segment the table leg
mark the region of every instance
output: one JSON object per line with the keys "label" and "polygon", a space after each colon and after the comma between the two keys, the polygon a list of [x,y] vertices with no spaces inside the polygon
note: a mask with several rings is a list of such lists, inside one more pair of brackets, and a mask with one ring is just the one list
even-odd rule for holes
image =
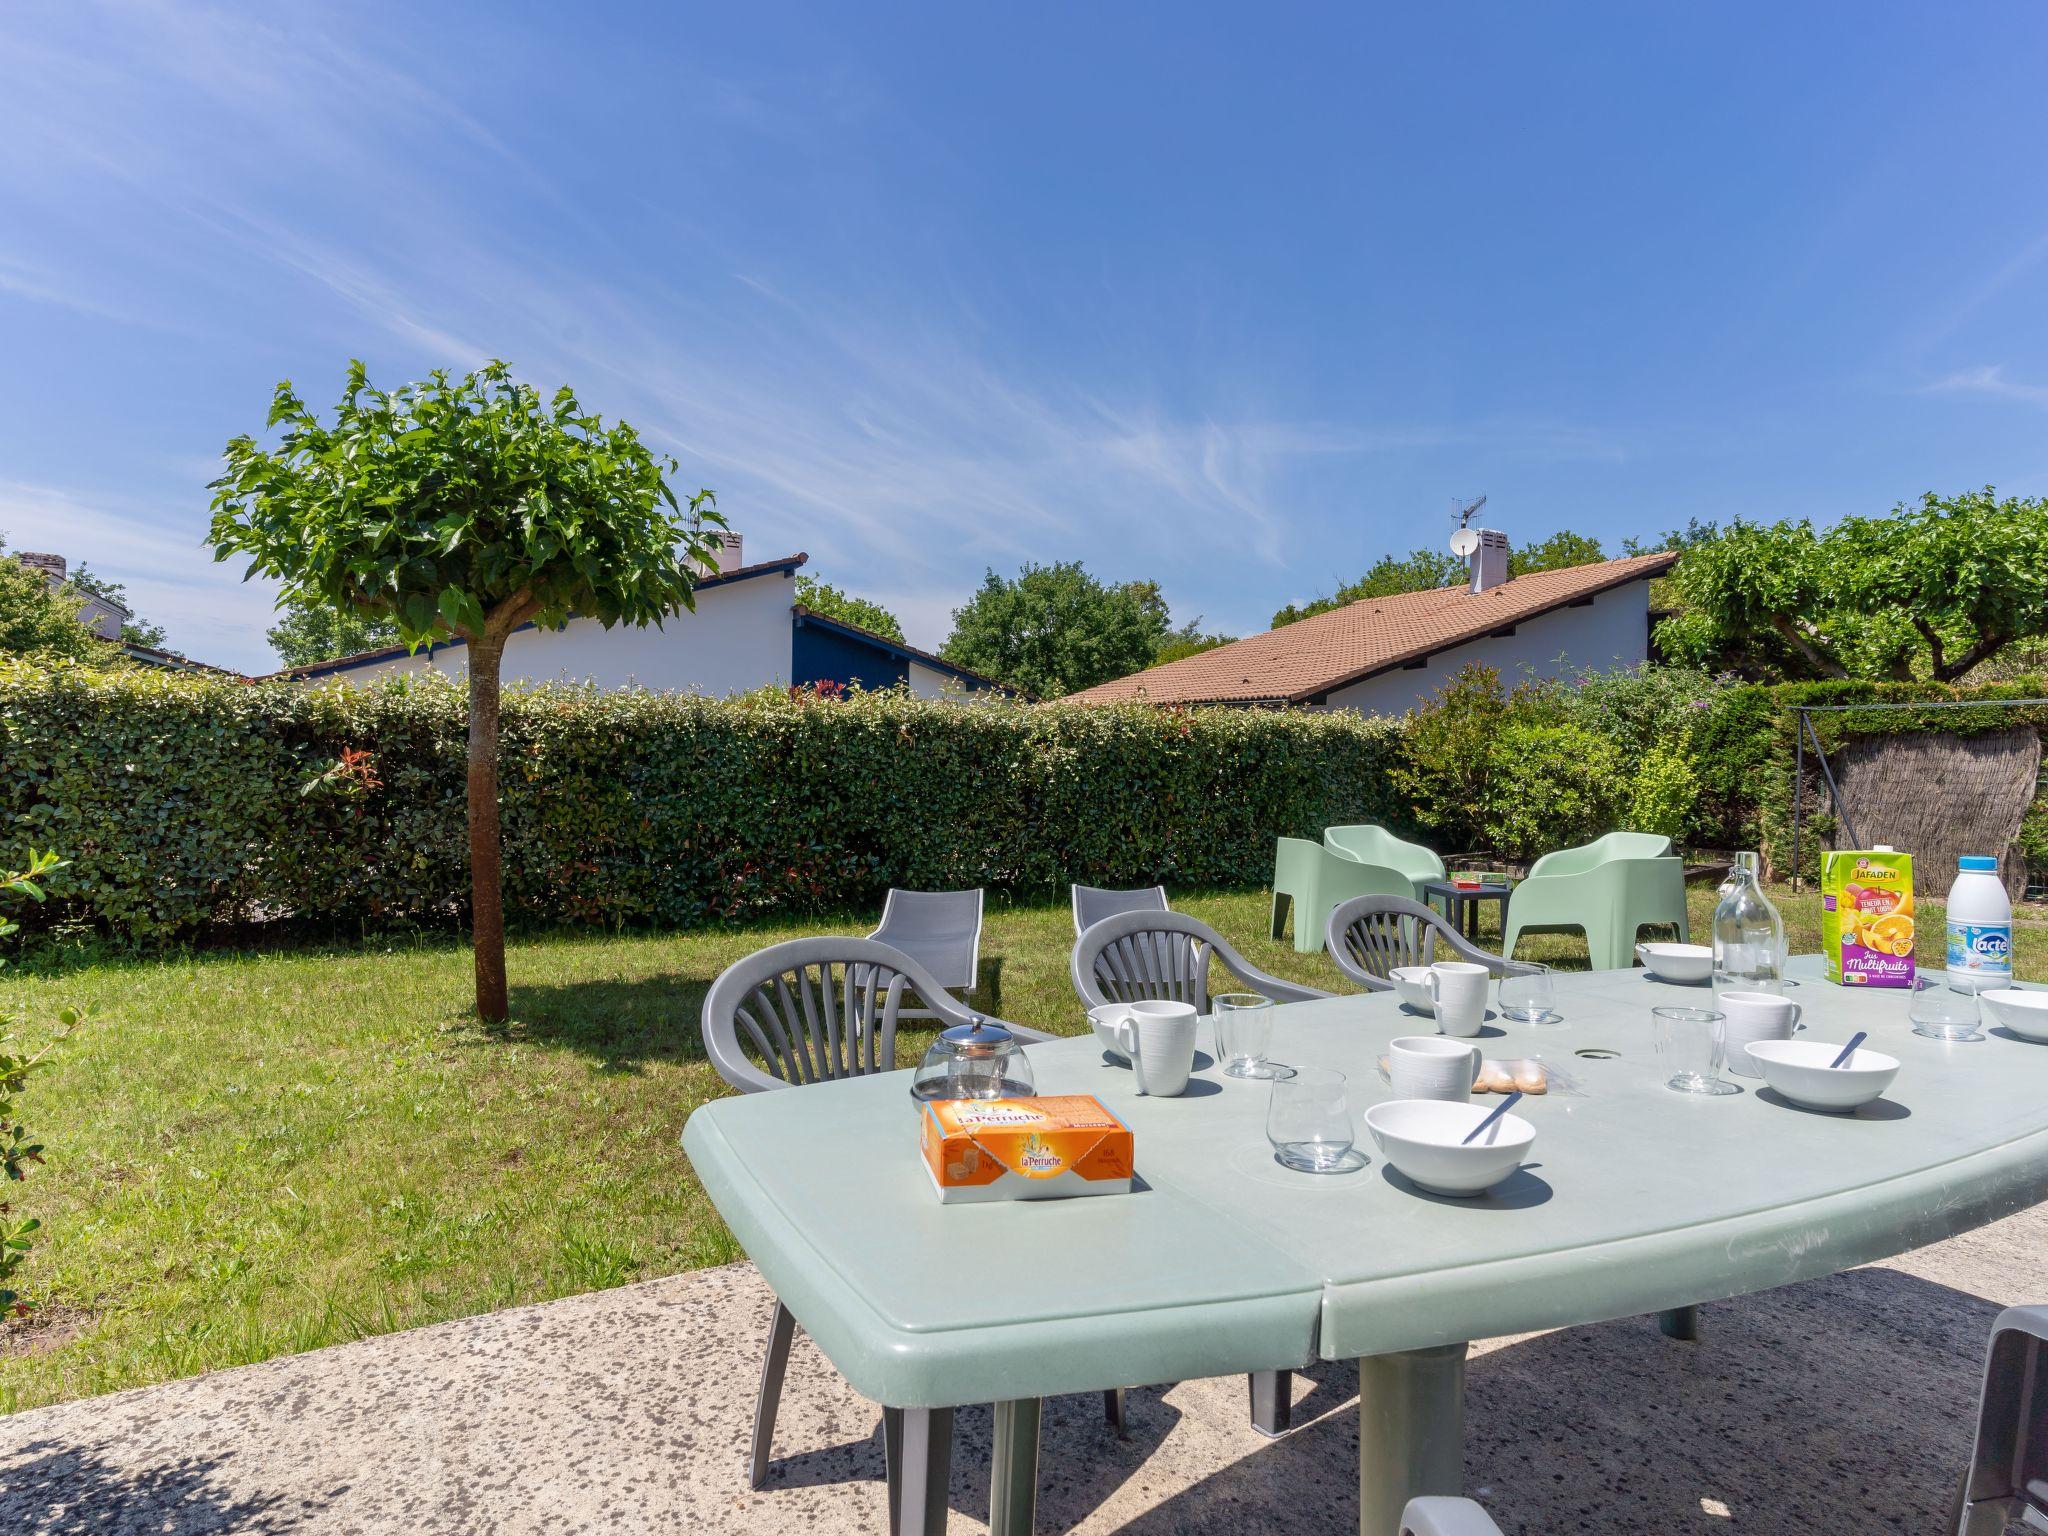
{"label": "table leg", "polygon": [[994,1405],[994,1435],[990,1489],[990,1536],[1032,1536],[1038,1463],[1041,1399],[1001,1401]]}
{"label": "table leg", "polygon": [[1463,1484],[1464,1400],[1467,1344],[1461,1343],[1360,1359],[1360,1536],[1398,1536],[1402,1511],[1410,1498],[1420,1495],[1459,1495]]}
{"label": "table leg", "polygon": [[1250,1414],[1254,1428],[1268,1437],[1277,1437],[1286,1433],[1291,1427],[1292,1371],[1288,1370],[1250,1372],[1248,1379],[1250,1394]]}
{"label": "table leg", "polygon": [[1700,1336],[1700,1307],[1695,1304],[1662,1311],[1657,1314],[1657,1320],[1660,1330],[1665,1336],[1682,1341],[1697,1341]]}
{"label": "table leg", "polygon": [[889,1529],[892,1536],[944,1536],[947,1520],[953,1414],[953,1408],[903,1409],[884,1407],[885,1456],[889,1489]]}

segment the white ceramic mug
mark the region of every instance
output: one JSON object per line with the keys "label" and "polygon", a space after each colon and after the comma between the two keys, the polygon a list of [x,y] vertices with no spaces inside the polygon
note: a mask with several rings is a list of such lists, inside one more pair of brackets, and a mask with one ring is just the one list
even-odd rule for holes
{"label": "white ceramic mug", "polygon": [[1779,994],[1756,991],[1728,991],[1718,994],[1717,1005],[1725,1017],[1727,1071],[1737,1075],[1760,1077],[1761,1070],[1749,1055],[1748,1046],[1758,1042],[1790,1040],[1797,1025],[1801,1010],[1798,1004]]}
{"label": "white ceramic mug", "polygon": [[1479,1034],[1484,1016],[1486,996],[1491,973],[1486,966],[1465,962],[1444,962],[1430,966],[1425,981],[1442,1033],[1449,1036],[1468,1037]]}
{"label": "white ceramic mug", "polygon": [[1137,1092],[1155,1096],[1176,1096],[1184,1092],[1192,1069],[1195,1049],[1197,1012],[1192,1004],[1161,1000],[1145,1000],[1129,1004],[1113,1026],[1119,1046],[1130,1059]]}
{"label": "white ceramic mug", "polygon": [[1401,1037],[1390,1041],[1388,1052],[1388,1072],[1396,1098],[1467,1102],[1482,1065],[1481,1048],[1439,1036]]}

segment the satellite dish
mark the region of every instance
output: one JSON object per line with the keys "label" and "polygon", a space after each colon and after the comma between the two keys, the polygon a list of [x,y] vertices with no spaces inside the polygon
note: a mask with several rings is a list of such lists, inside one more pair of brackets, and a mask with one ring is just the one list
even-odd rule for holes
{"label": "satellite dish", "polygon": [[1481,541],[1479,533],[1469,528],[1460,528],[1450,538],[1450,549],[1457,557],[1468,558],[1480,547]]}

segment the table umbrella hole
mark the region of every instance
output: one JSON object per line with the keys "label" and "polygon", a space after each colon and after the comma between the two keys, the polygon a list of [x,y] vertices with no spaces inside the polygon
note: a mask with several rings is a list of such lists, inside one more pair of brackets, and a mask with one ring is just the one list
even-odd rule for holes
{"label": "table umbrella hole", "polygon": [[1575,1056],[1592,1060],[1598,1060],[1617,1059],[1621,1053],[1612,1048],[1581,1048],[1574,1051]]}

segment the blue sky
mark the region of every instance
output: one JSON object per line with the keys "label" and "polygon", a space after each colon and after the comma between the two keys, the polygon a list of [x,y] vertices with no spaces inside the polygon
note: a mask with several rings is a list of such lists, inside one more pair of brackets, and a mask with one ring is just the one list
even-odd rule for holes
{"label": "blue sky", "polygon": [[206,484],[223,441],[259,426],[276,379],[329,403],[354,355],[383,383],[501,355],[539,384],[566,382],[682,459],[684,489],[711,485],[755,558],[808,549],[814,573],[897,608],[914,640],[935,645],[983,568],[1078,557],[1103,576],[1160,580],[1179,615],[1244,633],[1391,552],[1443,541],[1453,496],[1489,494],[1488,520],[1519,541],[1571,526],[1617,543],[1688,519],[1879,512],[1926,489],[2048,494],[2048,12],[2035,5],[1243,7],[1058,5],[124,5],[18,0],[0,18],[0,529],[14,547],[56,549],[119,579],[193,656],[263,670],[270,597],[204,551]]}

